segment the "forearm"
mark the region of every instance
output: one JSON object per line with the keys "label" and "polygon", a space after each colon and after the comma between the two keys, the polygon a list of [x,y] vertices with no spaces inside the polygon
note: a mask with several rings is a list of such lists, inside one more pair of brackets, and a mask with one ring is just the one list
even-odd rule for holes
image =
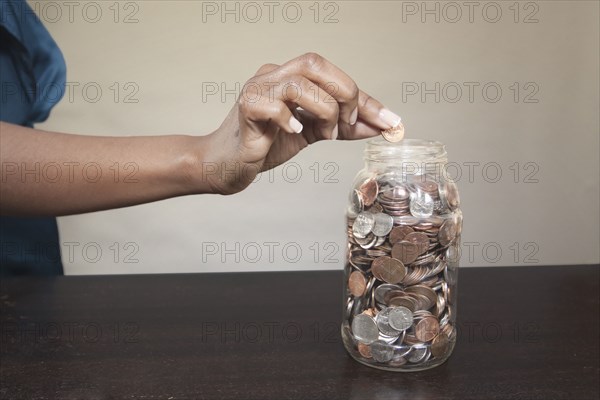
{"label": "forearm", "polygon": [[0,193],[0,212],[4,215],[57,216],[129,206],[194,193],[208,193],[213,191],[206,181],[200,179],[203,157],[210,153],[208,138],[178,135],[141,137],[106,137],[75,135],[41,131],[0,122],[0,152],[1,170]]}

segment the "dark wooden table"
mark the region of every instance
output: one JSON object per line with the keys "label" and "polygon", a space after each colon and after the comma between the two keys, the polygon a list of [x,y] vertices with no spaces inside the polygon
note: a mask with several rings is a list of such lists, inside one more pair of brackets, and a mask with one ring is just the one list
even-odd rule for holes
{"label": "dark wooden table", "polygon": [[4,279],[1,283],[1,373],[0,398],[5,399],[323,399],[425,399],[429,398],[490,399],[599,399],[599,266],[537,267],[464,269],[460,272],[458,313],[459,341],[450,360],[436,369],[415,373],[391,373],[368,368],[352,360],[344,351],[340,337],[342,275],[340,271],[219,274],[192,274]]}

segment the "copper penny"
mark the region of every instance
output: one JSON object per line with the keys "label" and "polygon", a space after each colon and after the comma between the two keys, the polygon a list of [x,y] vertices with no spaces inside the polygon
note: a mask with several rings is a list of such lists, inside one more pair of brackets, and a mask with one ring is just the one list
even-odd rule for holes
{"label": "copper penny", "polygon": [[428,250],[430,242],[428,237],[425,233],[419,232],[413,232],[406,235],[403,240],[405,240],[415,244],[418,246],[419,255],[424,254]]}
{"label": "copper penny", "polygon": [[431,352],[434,357],[441,357],[445,356],[447,352],[449,347],[449,343],[448,336],[442,332],[433,339],[431,346]]}
{"label": "copper penny", "polygon": [[392,258],[388,256],[383,256],[375,259],[371,266],[371,271],[376,278],[382,281],[393,284],[401,282],[406,274],[406,269],[404,265],[400,260]]}
{"label": "copper penny", "polygon": [[396,126],[382,131],[382,135],[387,141],[392,142],[399,142],[404,136],[404,130],[405,130],[404,126],[401,122]]}
{"label": "copper penny", "polygon": [[348,287],[351,294],[356,297],[360,297],[364,294],[366,287],[366,280],[363,274],[359,271],[355,271],[350,274],[348,282]]}
{"label": "copper penny", "polygon": [[397,226],[399,227],[394,227],[391,231],[389,235],[389,240],[392,245],[401,241],[410,233],[413,233],[414,231],[411,227],[407,226]]}
{"label": "copper penny", "polygon": [[446,246],[450,244],[455,238],[457,233],[456,224],[452,219],[447,219],[442,225],[438,233],[438,238],[439,242],[442,246]]}
{"label": "copper penny", "polygon": [[358,350],[359,353],[365,358],[372,358],[372,354],[371,351],[370,346],[359,342],[357,346]]}
{"label": "copper penny", "polygon": [[392,253],[392,257],[399,260],[406,265],[411,263],[415,261],[419,254],[419,249],[417,245],[411,242],[403,240],[393,245],[391,255]]}
{"label": "copper penny", "polygon": [[416,324],[415,331],[415,336],[423,342],[427,342],[431,340],[438,335],[439,331],[439,323],[436,318],[431,316],[432,317],[426,317],[422,319]]}
{"label": "copper penny", "polygon": [[369,179],[360,186],[358,190],[362,198],[363,202],[365,206],[371,206],[374,202],[377,196],[378,192],[378,185],[376,179]]}

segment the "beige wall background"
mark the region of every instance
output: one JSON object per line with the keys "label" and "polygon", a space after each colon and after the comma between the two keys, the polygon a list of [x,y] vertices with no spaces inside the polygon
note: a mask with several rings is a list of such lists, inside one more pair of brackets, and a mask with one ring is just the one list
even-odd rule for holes
{"label": "beige wall background", "polygon": [[[462,266],[599,263],[599,3],[595,1],[471,2],[434,2],[369,1],[301,2],[102,1],[92,2],[30,1],[64,52],[71,90],[40,128],[74,133],[110,135],[206,134],[217,128],[236,99],[232,92],[266,62],[280,63],[309,51],[318,52],[348,72],[360,86],[403,117],[409,137],[436,139],[446,143],[450,159],[460,168],[459,186],[464,217]],[[235,197],[199,196],[173,199],[152,204],[58,219],[66,274],[252,271],[342,268],[344,256],[344,212],[351,181],[362,165],[363,142],[318,143]]]}

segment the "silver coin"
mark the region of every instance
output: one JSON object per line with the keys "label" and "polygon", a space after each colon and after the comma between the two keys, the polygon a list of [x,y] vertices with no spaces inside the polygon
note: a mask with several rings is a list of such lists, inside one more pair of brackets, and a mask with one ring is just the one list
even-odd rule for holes
{"label": "silver coin", "polygon": [[377,340],[381,340],[389,344],[392,344],[398,341],[400,337],[400,335],[392,336],[385,335],[381,333],[379,335],[379,339]]}
{"label": "silver coin", "polygon": [[363,206],[364,208],[362,197],[357,189],[353,190],[350,196],[350,210],[356,215],[363,211]]}
{"label": "silver coin", "polygon": [[394,346],[394,357],[403,357],[407,355],[412,349],[412,346],[404,345],[398,345]]}
{"label": "silver coin", "polygon": [[362,212],[357,215],[352,227],[353,235],[357,238],[364,238],[371,232],[375,222],[374,218],[372,213],[368,212]]}
{"label": "silver coin", "polygon": [[386,236],[379,236],[378,235],[377,240],[374,246],[375,247],[382,245],[386,240]]}
{"label": "silver coin", "polygon": [[401,290],[403,289],[399,286],[394,284],[389,284],[385,283],[380,285],[375,289],[374,293],[374,297],[377,303],[385,303],[385,295],[391,290]]}
{"label": "silver coin", "polygon": [[399,335],[401,331],[396,329],[392,328],[389,323],[389,314],[393,309],[389,307],[385,307],[378,313],[375,319],[378,328],[381,333],[387,336],[394,337]]}
{"label": "silver coin", "polygon": [[393,358],[394,352],[393,347],[381,340],[377,340],[372,343],[370,347],[372,356],[374,360],[378,362],[383,363],[389,362]]}
{"label": "silver coin", "polygon": [[408,225],[410,226],[415,225],[419,223],[419,219],[413,216],[409,215],[402,215],[404,216],[399,216],[393,217],[395,225]]}
{"label": "silver coin", "polygon": [[406,357],[409,362],[414,363],[421,363],[426,361],[429,357],[430,353],[428,347],[424,346],[413,346],[413,347],[410,352]]}
{"label": "silver coin", "polygon": [[374,225],[371,231],[376,235],[381,237],[388,235],[392,228],[394,222],[392,217],[384,213],[378,213],[374,215]]}
{"label": "silver coin", "polygon": [[352,322],[352,331],[355,338],[359,341],[365,344],[370,344],[377,340],[379,336],[379,331],[377,325],[372,317],[365,314],[360,314],[355,316]]}
{"label": "silver coin", "polygon": [[364,249],[369,249],[375,246],[376,243],[378,239],[379,238],[371,233],[369,234],[368,234],[366,238],[362,239],[356,238],[356,240],[360,247]]}
{"label": "silver coin", "polygon": [[388,322],[390,327],[398,331],[404,331],[412,326],[413,322],[413,314],[408,308],[401,306],[391,308],[391,310],[388,314]]}
{"label": "silver coin", "polygon": [[352,312],[353,304],[354,306],[354,301],[352,297],[348,297],[348,299],[345,314],[346,318],[349,318]]}
{"label": "silver coin", "polygon": [[410,212],[414,217],[419,218],[426,218],[430,217],[433,213],[434,209],[434,202],[431,196],[427,193],[423,191],[419,191],[412,194],[411,197],[410,208]]}

